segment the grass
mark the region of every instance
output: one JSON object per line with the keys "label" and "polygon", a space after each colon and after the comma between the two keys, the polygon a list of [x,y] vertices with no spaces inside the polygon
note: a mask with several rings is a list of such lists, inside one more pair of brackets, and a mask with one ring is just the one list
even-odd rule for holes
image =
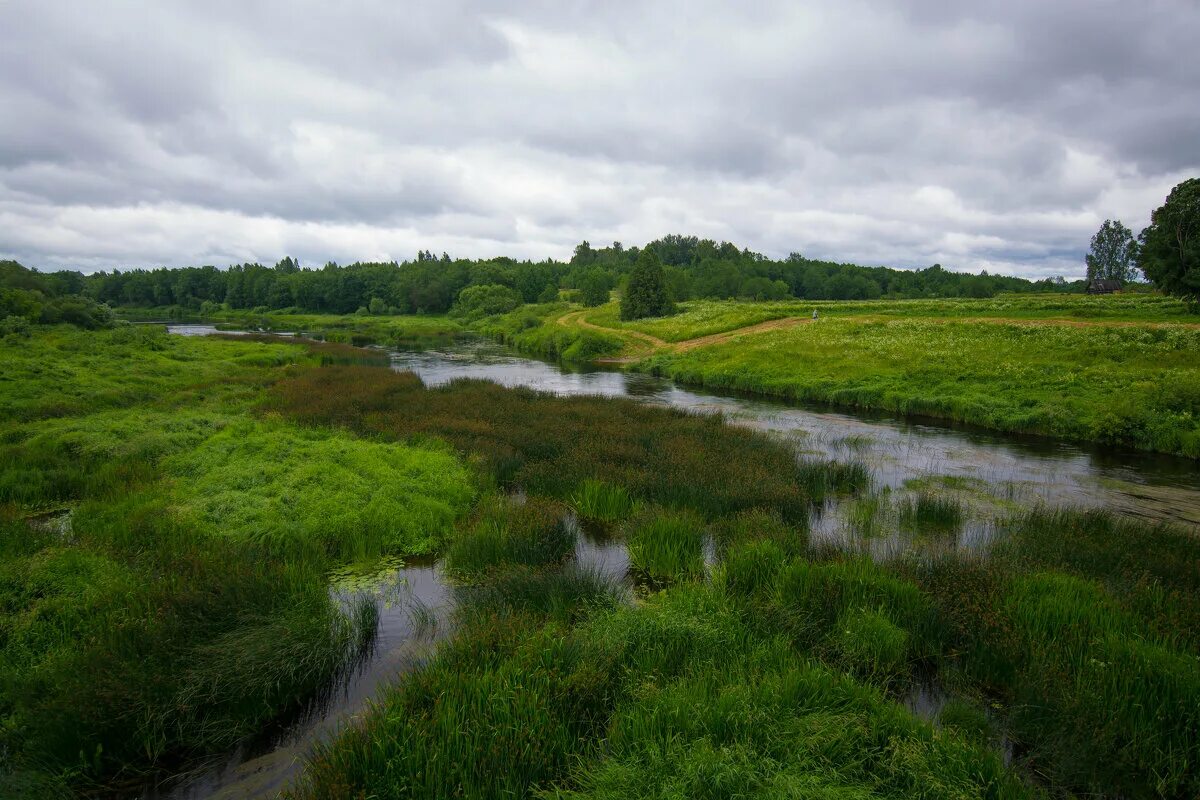
{"label": "grass", "polygon": [[637,363],[635,368],[694,384],[850,407],[934,417],[974,424],[1001,431],[1029,433],[1200,457],[1200,362],[1193,355],[1200,350],[1200,328],[1169,325],[1075,326],[999,320],[993,322],[913,317],[882,319],[831,317],[812,324],[748,336],[684,352],[658,354]]}
{"label": "grass", "polygon": [[575,534],[564,522],[565,509],[562,505],[539,498],[532,498],[519,505],[504,497],[489,504],[471,528],[455,538],[446,551],[446,563],[449,569],[468,580],[485,576],[496,570],[514,565],[531,566],[544,566],[564,561],[574,550]]}
{"label": "grass", "polygon": [[[454,582],[454,633],[426,663],[384,690],[367,711],[312,753],[290,798],[419,796],[600,798],[638,796],[889,797],[1196,796],[1200,697],[1200,544],[1193,533],[1092,512],[1001,509],[1004,535],[988,552],[901,556],[878,563],[808,541],[809,515],[839,503],[849,525],[944,530],[962,521],[963,509],[929,482],[897,511],[879,495],[864,498],[871,472],[856,462],[798,460],[789,446],[719,420],[602,398],[561,398],[468,380],[432,390],[350,348],[247,340],[185,342],[150,332],[80,334],[54,329],[35,332],[29,354],[13,353],[20,386],[8,399],[0,454],[0,795],[105,792],[224,751],[325,690],[371,639],[378,610],[367,600],[343,609],[329,582],[373,577],[372,556],[442,550]],[[576,535],[562,523],[570,507],[586,518],[620,524],[634,569],[652,577],[658,591],[636,595],[572,560]],[[928,678],[955,692],[933,725],[901,704],[909,687]],[[50,403],[57,374],[77,375],[97,392],[94,407]],[[70,527],[29,526],[30,513],[70,508]],[[1001,730],[1014,741],[1012,768],[995,749]],[[37,358],[49,359],[60,372],[38,372]]]}
{"label": "grass", "polygon": [[1017,294],[985,299],[949,298],[922,300],[829,301],[797,300],[762,302],[699,300],[680,304],[680,313],[666,318],[626,322],[620,321],[616,303],[587,313],[588,320],[603,327],[642,331],[671,343],[724,332],[783,317],[810,317],[815,308],[820,317],[869,316],[890,319],[934,318],[941,319],[983,318],[998,319],[1168,323],[1197,323],[1196,316],[1185,303],[1175,298],[1145,294],[1097,296],[1052,294],[1048,295]]}
{"label": "grass", "polygon": [[528,494],[570,500],[588,480],[622,488],[634,500],[693,510],[709,519],[754,508],[774,508],[787,522],[806,519],[814,501],[810,487],[845,482],[823,474],[839,472],[835,465],[799,466],[790,448],[752,431],[725,425],[721,419],[652,407],[632,401],[589,397],[557,397],[525,390],[509,390],[484,381],[460,381],[428,390],[412,375],[360,367],[331,367],[301,371],[272,387],[268,408],[304,424],[344,426],[360,434],[399,442],[435,437],[447,441],[502,488],[521,488]]}
{"label": "grass", "polygon": [[571,496],[571,502],[576,511],[584,518],[607,523],[619,522],[628,516],[635,508],[635,501],[623,487],[611,485],[595,479],[586,479]]}
{"label": "grass", "polygon": [[656,582],[685,579],[702,575],[704,566],[704,549],[707,538],[704,521],[693,513],[650,508],[630,521],[624,533],[633,567]]}
{"label": "grass", "polygon": [[457,518],[465,513],[473,498],[472,479],[462,464],[444,449],[365,441],[322,430],[305,429],[279,422],[236,422],[192,449],[168,459],[164,467],[176,479],[177,502],[194,510],[198,521],[220,535],[254,542],[282,555],[312,546],[340,561],[353,561],[389,553],[429,553],[439,545]]}
{"label": "grass", "polygon": [[1200,542],[1188,532],[1115,518],[1099,512],[1035,511],[1021,514],[1009,524],[1013,533],[995,549],[987,562],[947,559],[912,567],[913,576],[935,600],[956,667],[1003,708],[1006,730],[1024,750],[1024,762],[1050,782],[1080,793],[1137,797],[1193,796],[1199,788],[1192,765],[1200,754],[1195,736],[1200,696],[1195,591],[1200,575]]}
{"label": "grass", "polygon": [[[348,347],[285,342],[171,337],[150,326],[91,332],[42,327],[19,346],[4,342],[0,392],[0,651],[0,794],[106,792],[225,751],[321,693],[373,636],[377,609],[363,596],[346,606],[332,599],[327,576],[342,562],[380,552],[418,552],[435,546],[470,503],[476,487],[467,469],[444,445],[381,443],[250,416],[264,388],[291,366],[358,356]],[[26,521],[33,513],[68,508],[67,526],[33,526]]]}
{"label": "grass", "polygon": [[955,533],[962,524],[965,517],[965,513],[962,503],[952,498],[928,492],[920,492],[900,504],[899,519],[902,528],[920,533]]}
{"label": "grass", "polygon": [[567,630],[555,622],[539,629],[528,617],[496,616],[476,620],[453,645],[413,678],[393,688],[361,727],[346,729],[338,740],[318,748],[292,797],[362,796],[541,796],[566,798],[712,796],[794,796],[805,791],[831,796],[908,797],[936,786],[967,796],[1000,797],[1034,796],[993,754],[952,736],[942,736],[869,687],[796,656],[785,641],[755,632],[713,587],[684,583],[639,605],[598,609]]}

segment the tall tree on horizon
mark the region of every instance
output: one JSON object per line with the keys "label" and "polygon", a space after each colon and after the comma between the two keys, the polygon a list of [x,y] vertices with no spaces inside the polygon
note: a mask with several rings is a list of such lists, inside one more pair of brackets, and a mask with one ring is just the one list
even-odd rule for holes
{"label": "tall tree on horizon", "polygon": [[1131,230],[1118,220],[1105,220],[1098,232],[1091,239],[1090,250],[1086,256],[1088,282],[1096,280],[1109,280],[1124,284],[1135,279],[1136,275],[1137,246]]}

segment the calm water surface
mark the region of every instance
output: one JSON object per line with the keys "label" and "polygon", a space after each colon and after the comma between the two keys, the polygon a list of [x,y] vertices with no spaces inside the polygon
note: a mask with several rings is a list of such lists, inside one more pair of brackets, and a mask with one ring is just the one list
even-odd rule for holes
{"label": "calm water surface", "polygon": [[[667,379],[609,370],[572,371],[555,364],[520,356],[495,343],[474,341],[438,349],[391,353],[392,368],[414,372],[431,388],[464,378],[489,380],[510,387],[525,387],[561,395],[595,395],[632,398],[646,403],[700,413],[722,413],[731,423],[753,427],[791,442],[802,455],[860,461],[869,467],[876,486],[901,491],[917,482],[947,475],[1001,498],[1026,503],[1099,507],[1144,518],[1200,527],[1200,471],[1192,460],[1140,453],[1114,451],[880,415],[849,413],[683,387]],[[449,631],[453,599],[437,563],[416,563],[388,575],[375,589],[382,613],[373,647],[299,718],[169,791],[148,790],[143,797],[182,800],[267,797],[295,780],[302,758],[312,745],[364,712],[370,699],[399,676],[425,659]],[[578,533],[576,560],[621,580],[628,570],[628,556],[621,544],[593,535],[573,522]],[[992,539],[995,524],[976,520],[964,525],[954,546],[977,547]],[[831,507],[816,515],[813,533],[837,539],[845,532],[836,508]],[[894,536],[869,542],[868,550],[881,554],[907,544]],[[181,325],[168,328],[181,336],[217,333],[211,325]]]}

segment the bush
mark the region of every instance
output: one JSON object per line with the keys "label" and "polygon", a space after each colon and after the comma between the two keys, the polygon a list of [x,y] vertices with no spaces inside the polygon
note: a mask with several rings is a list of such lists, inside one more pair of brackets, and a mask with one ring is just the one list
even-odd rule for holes
{"label": "bush", "polygon": [[477,318],[502,314],[512,311],[522,305],[522,298],[513,288],[499,284],[469,286],[461,291],[453,309],[453,313],[470,318]]}

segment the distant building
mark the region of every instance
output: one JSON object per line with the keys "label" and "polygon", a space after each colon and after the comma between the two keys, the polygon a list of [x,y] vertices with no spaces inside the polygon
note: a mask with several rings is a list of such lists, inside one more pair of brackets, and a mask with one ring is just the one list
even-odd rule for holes
{"label": "distant building", "polygon": [[1119,291],[1122,287],[1121,283],[1115,280],[1101,279],[1097,279],[1090,282],[1087,287],[1087,294],[1109,294]]}

